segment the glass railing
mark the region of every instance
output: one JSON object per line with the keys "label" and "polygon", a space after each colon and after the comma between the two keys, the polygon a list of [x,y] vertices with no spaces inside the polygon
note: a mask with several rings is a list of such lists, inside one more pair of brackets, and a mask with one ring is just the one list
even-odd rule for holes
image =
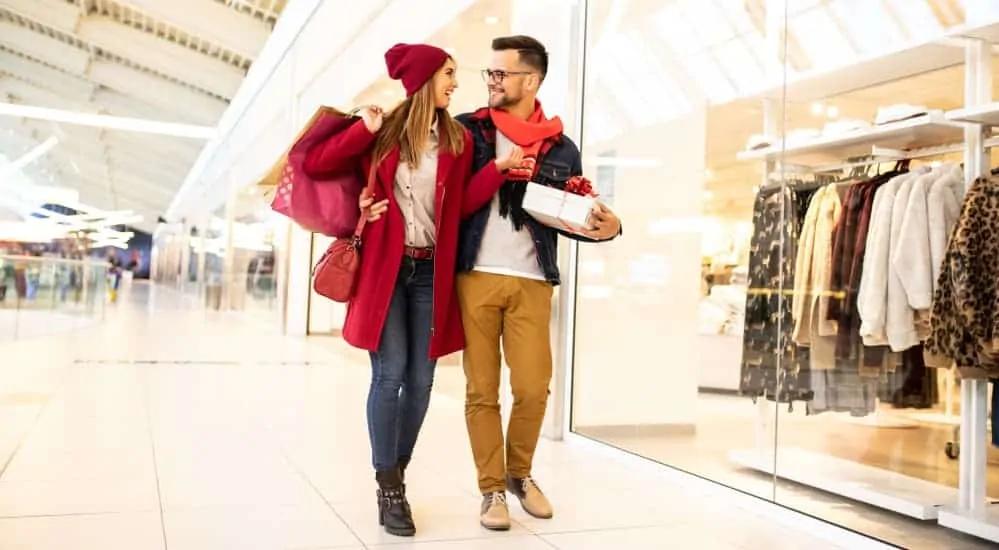
{"label": "glass railing", "polygon": [[17,340],[72,331],[91,326],[104,318],[106,304],[109,298],[109,266],[106,262],[90,260],[71,260],[58,258],[0,255],[0,342]]}

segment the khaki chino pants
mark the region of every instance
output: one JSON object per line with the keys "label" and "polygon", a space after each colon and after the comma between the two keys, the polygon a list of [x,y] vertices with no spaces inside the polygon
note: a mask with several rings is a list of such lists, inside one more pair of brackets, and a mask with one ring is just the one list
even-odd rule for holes
{"label": "khaki chino pants", "polygon": [[[467,346],[463,353],[463,367],[466,377],[466,395],[465,416],[472,450],[478,473],[479,488],[483,494],[506,491],[506,474],[517,478],[530,477],[533,459],[545,415],[552,372],[550,333],[551,306],[553,287],[550,283],[524,278],[477,272],[458,275],[457,285]],[[501,365],[500,343],[504,357],[510,369],[510,382],[514,400],[505,446],[499,400]]]}

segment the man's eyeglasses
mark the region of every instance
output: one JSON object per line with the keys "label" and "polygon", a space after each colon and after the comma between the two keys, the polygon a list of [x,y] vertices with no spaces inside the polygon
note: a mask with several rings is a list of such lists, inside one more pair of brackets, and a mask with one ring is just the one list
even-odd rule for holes
{"label": "man's eyeglasses", "polygon": [[509,71],[499,70],[483,69],[481,72],[483,80],[487,82],[493,82],[502,83],[506,77],[513,75],[524,75],[533,74],[529,71]]}

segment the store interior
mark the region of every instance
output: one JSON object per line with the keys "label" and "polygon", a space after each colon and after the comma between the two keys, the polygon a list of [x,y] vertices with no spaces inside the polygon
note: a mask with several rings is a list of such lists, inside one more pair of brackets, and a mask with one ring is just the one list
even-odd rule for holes
{"label": "store interior", "polygon": [[[577,433],[908,548],[985,547],[999,534],[994,510],[983,512],[980,526],[961,530],[945,524],[941,511],[960,499],[962,453],[960,426],[962,415],[986,419],[985,408],[962,411],[960,382],[951,369],[926,367],[920,347],[901,347],[872,369],[818,366],[824,345],[837,346],[836,333],[802,345],[790,335],[800,321],[792,317],[793,303],[802,297],[795,276],[796,259],[812,252],[800,239],[814,192],[832,184],[842,197],[847,189],[907,165],[908,172],[954,170],[961,184],[970,149],[959,110],[969,105],[965,90],[981,74],[991,102],[999,69],[992,51],[999,40],[996,27],[969,24],[964,8],[949,13],[945,2],[910,2],[912,9],[866,22],[899,40],[874,56],[847,55],[837,51],[857,46],[860,23],[836,15],[846,3],[789,2],[786,85],[750,84],[731,92],[718,79],[738,89],[753,69],[734,70],[719,29],[696,23],[685,33],[651,8],[621,7],[614,30],[590,16],[583,142],[585,170],[597,176],[596,187],[609,193],[625,222],[627,237],[612,247],[581,248],[573,377],[573,430]],[[658,111],[611,85],[643,72],[671,80],[676,93],[660,94]],[[991,497],[999,496],[999,450],[990,446],[991,435],[977,442],[984,460],[976,480]],[[642,59],[642,48],[663,48],[681,59],[628,70],[614,34]],[[970,36],[988,40],[984,63],[965,62]],[[941,38],[922,44],[913,30],[933,19]],[[767,219],[758,196],[788,193]],[[710,53],[674,44],[680,34],[690,40],[699,34]],[[835,224],[812,229],[814,238],[832,241]],[[700,58],[704,66],[695,71],[681,55]],[[758,270],[775,267],[778,276],[760,279]],[[712,69],[719,70],[714,88],[705,83]],[[825,28],[824,22],[840,22],[840,34]],[[985,165],[995,167],[990,147],[985,149]],[[619,2],[594,2],[612,12]],[[813,43],[823,39],[829,51],[819,52]],[[778,338],[786,338],[786,352],[778,352]],[[971,126],[991,132],[991,123]],[[850,276],[862,281],[863,269]]]}

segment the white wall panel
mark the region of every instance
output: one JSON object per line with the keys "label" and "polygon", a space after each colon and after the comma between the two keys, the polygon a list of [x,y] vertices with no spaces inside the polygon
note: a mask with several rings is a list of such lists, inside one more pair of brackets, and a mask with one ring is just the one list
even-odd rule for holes
{"label": "white wall panel", "polygon": [[434,9],[427,9],[424,0],[393,0],[371,24],[366,26],[334,61],[322,71],[321,76],[307,88],[300,91],[301,107],[303,111],[312,111],[321,104],[344,105],[385,73],[384,52],[397,42],[422,42],[452,21],[456,17],[474,3],[474,0],[434,0]]}
{"label": "white wall panel", "polygon": [[[295,90],[301,90],[307,87],[339,56],[355,37],[387,7],[394,0],[369,0],[349,2],[323,2],[295,44],[295,77],[292,83]],[[338,32],[330,32],[334,28]]]}

